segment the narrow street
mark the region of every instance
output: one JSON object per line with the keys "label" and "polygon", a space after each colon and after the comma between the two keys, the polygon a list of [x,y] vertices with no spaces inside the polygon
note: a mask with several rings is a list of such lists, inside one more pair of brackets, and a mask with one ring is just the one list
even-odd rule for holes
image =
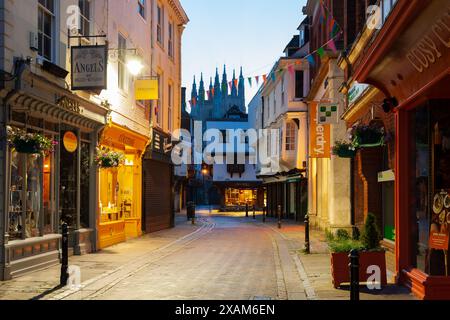
{"label": "narrow street", "polygon": [[[270,219],[263,225],[261,215],[245,217],[245,213],[219,213],[201,209],[196,225],[187,222],[184,215],[178,215],[176,228],[163,231],[111,247],[96,254],[70,257],[70,265],[80,267],[81,285],[71,288],[58,288],[60,265],[37,271],[11,281],[0,283],[0,299],[67,300],[251,300],[348,300],[349,291],[333,289],[331,283],[328,250],[320,234],[312,232],[312,255],[303,255],[303,226],[284,221],[282,230],[276,228],[276,221]],[[392,285],[381,292],[362,292],[362,299],[413,299],[407,290]]]}
{"label": "narrow street", "polygon": [[200,219],[201,227],[194,232],[172,243],[147,254],[127,265],[117,272],[107,272],[82,284],[81,290],[59,292],[44,298],[48,299],[131,300],[221,300],[229,299],[242,300],[302,299],[306,298],[300,277],[296,274],[294,262],[289,255],[284,244],[280,245],[276,242],[281,240],[272,229],[260,223],[260,216],[257,222],[241,213],[208,215],[208,211],[203,211]]}

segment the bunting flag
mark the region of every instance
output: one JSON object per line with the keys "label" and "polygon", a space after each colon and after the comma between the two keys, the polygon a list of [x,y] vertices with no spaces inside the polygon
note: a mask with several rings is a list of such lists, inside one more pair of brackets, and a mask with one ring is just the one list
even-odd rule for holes
{"label": "bunting flag", "polygon": [[289,65],[288,67],[288,71],[291,76],[293,77],[295,73],[294,68],[294,66],[293,65]]}
{"label": "bunting flag", "polygon": [[257,85],[259,85],[259,81],[260,77],[258,76],[255,77]]}
{"label": "bunting flag", "polygon": [[322,47],[318,49],[317,52],[320,58],[324,58],[323,57],[325,53],[324,48]]}
{"label": "bunting flag", "polygon": [[276,82],[276,76],[275,72],[272,72],[271,77],[272,81],[275,82]]}
{"label": "bunting flag", "polygon": [[336,45],[334,39],[332,39],[327,43],[329,44],[327,44],[330,50],[332,50],[333,53],[337,53],[337,50]]}
{"label": "bunting flag", "polygon": [[264,83],[266,83],[267,79],[267,74],[262,76],[263,78]]}
{"label": "bunting flag", "polygon": [[248,81],[251,88],[252,86],[252,78],[250,77],[249,76]]}
{"label": "bunting flag", "polygon": [[216,89],[212,88],[211,91],[213,98],[215,95],[215,90]]}
{"label": "bunting flag", "polygon": [[232,81],[231,81],[228,83],[230,91],[232,90]]}
{"label": "bunting flag", "polygon": [[313,56],[312,55],[308,55],[310,56],[307,56],[307,59],[310,65],[314,67],[315,65],[315,61]]}
{"label": "bunting flag", "polygon": [[238,87],[238,80],[236,79],[235,78],[234,83],[235,87]]}

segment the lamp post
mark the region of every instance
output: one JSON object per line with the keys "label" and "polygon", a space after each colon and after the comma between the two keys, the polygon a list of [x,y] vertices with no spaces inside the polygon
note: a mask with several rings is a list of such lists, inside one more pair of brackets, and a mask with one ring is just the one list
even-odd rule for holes
{"label": "lamp post", "polygon": [[205,177],[209,174],[209,169],[208,171],[207,165],[204,164],[202,167],[202,172],[201,170],[203,177],[203,185],[205,189],[205,191],[207,195],[207,201],[209,209],[209,214],[213,213],[212,212],[210,201],[209,193],[207,189],[206,191]]}

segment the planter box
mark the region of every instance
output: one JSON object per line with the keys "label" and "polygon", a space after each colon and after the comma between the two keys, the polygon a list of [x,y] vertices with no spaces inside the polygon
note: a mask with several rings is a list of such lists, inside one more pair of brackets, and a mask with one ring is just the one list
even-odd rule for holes
{"label": "planter box", "polygon": [[[360,283],[366,283],[370,275],[367,274],[367,271],[370,266],[376,266],[380,267],[381,271],[381,286],[387,286],[387,277],[386,258],[384,250],[383,252],[360,252]],[[331,266],[332,270],[333,284],[335,288],[339,288],[343,283],[350,283],[350,269],[349,265],[350,261],[349,257],[349,253],[332,253],[331,258]]]}

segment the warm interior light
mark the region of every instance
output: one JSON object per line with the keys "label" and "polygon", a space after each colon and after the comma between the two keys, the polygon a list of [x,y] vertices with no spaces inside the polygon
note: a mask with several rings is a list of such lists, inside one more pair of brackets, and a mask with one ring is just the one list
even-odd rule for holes
{"label": "warm interior light", "polygon": [[129,72],[134,76],[135,76],[139,75],[144,67],[139,58],[133,57],[127,63],[127,67]]}

